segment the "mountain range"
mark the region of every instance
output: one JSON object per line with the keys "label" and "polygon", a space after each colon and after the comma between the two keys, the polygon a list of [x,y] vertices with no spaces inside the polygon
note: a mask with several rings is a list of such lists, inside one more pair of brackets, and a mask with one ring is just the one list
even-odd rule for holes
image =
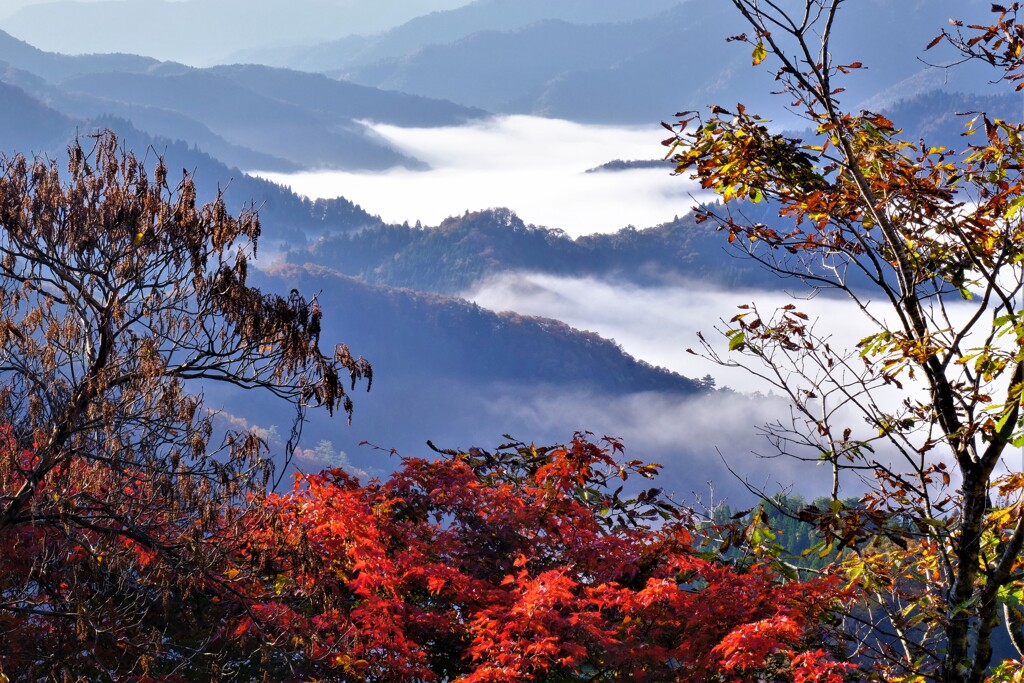
{"label": "mountain range", "polygon": [[642,0],[628,3],[617,0],[561,0],[557,3],[546,0],[478,0],[454,9],[427,13],[384,32],[366,35],[354,34],[318,44],[298,43],[286,47],[247,49],[232,56],[238,61],[257,62],[312,71],[345,70],[389,59],[400,59],[430,45],[451,44],[478,33],[517,31],[535,23],[554,20],[577,25],[626,22],[659,14],[679,4],[681,0]]}
{"label": "mountain range", "polygon": [[[112,116],[131,121],[136,127],[152,135],[197,144],[230,166],[251,169],[290,171],[302,168],[384,169],[395,166],[422,167],[422,163],[395,150],[378,138],[362,121],[371,120],[401,125],[457,125],[485,115],[484,111],[437,100],[348,83],[320,75],[253,65],[198,69],[179,64],[126,55],[69,56],[41,51],[0,31],[0,81],[24,91],[4,104],[8,117],[32,120],[26,111],[44,106],[66,119],[65,128],[88,128],[97,117]],[[49,139],[41,129],[38,136],[20,137],[5,135],[0,148],[50,150],[33,147]]]}
{"label": "mountain range", "polygon": [[[375,450],[359,446],[363,441],[407,455],[422,455],[427,438],[442,446],[495,445],[504,433],[541,442],[568,438],[573,430],[612,428],[606,419],[585,418],[580,405],[599,409],[632,402],[634,411],[645,401],[665,402],[676,407],[715,393],[705,382],[692,380],[633,358],[612,341],[551,319],[493,312],[460,299],[407,289],[372,285],[321,266],[308,264],[271,267],[252,273],[251,282],[268,292],[295,289],[318,297],[324,311],[322,339],[344,341],[354,354],[367,356],[375,366],[372,390],[354,393],[355,415],[349,427],[313,412],[304,428],[304,443],[328,442],[350,462],[371,472],[383,467]],[[212,388],[207,391],[208,402],[265,429],[285,426],[287,421],[273,401],[252,402],[249,393]],[[694,446],[662,443],[644,456],[663,461],[705,456]],[[559,402],[560,407],[538,415],[539,400]],[[634,417],[622,415],[625,423]]]}
{"label": "mountain range", "polygon": [[[715,445],[706,434],[730,434],[729,455],[751,450],[729,425],[749,420],[765,405],[635,359],[612,341],[554,320],[488,311],[458,298],[491,278],[526,271],[659,288],[698,281],[703,288],[779,287],[778,281],[746,260],[731,258],[721,234],[687,215],[654,227],[579,237],[528,224],[509,207],[466,212],[429,227],[387,224],[345,197],[314,201],[243,171],[424,169],[426,164],[378,137],[367,121],[406,127],[453,127],[483,121],[492,113],[532,113],[588,122],[652,124],[682,109],[737,101],[779,112],[776,101],[749,95],[774,89],[770,68],[751,69],[749,47],[723,41],[739,30],[724,4],[692,0],[476,0],[399,23],[412,0],[392,0],[381,7],[393,20],[390,26],[351,23],[306,29],[305,39],[282,17],[276,35],[245,34],[248,19],[237,24],[238,32],[193,60],[230,52],[254,63],[197,67],[166,59],[166,43],[144,46],[147,30],[129,37],[152,54],[62,54],[41,50],[0,31],[0,152],[40,154],[59,161],[69,140],[108,127],[149,163],[160,153],[172,170],[195,174],[201,201],[223,192],[231,212],[255,204],[265,230],[256,282],[270,291],[297,289],[318,297],[325,311],[324,340],[344,340],[375,364],[375,389],[356,398],[355,425],[348,429],[315,417],[307,426],[311,440],[330,441],[334,453],[354,455],[361,440],[415,454],[428,437],[443,446],[491,445],[504,432],[525,439],[566,439],[574,429],[594,428],[637,439],[646,457],[687,464],[679,473],[707,478]],[[963,122],[952,112],[984,110],[1009,118],[1020,114],[1020,95],[976,93],[974,71],[928,69],[914,58],[949,16],[987,10],[980,2],[864,0],[843,6],[848,15],[834,49],[870,67],[849,77],[845,99],[888,112],[912,140],[922,135],[934,144],[958,143]],[[23,37],[42,27],[66,36],[68,21],[91,27],[115,49],[137,49],[111,30],[131,25],[142,2],[84,2],[26,6],[0,22]],[[282,11],[235,0],[147,0],[154,22],[172,9],[180,10],[159,31],[170,36],[191,21],[194,42],[219,25],[213,15],[267,9],[261,25]],[[273,405],[253,404],[248,394],[210,395],[230,415],[267,428],[281,421]],[[655,160],[630,160],[601,166],[603,173],[624,173]],[[303,13],[327,0],[304,0],[295,6],[296,23]],[[773,207],[763,204],[746,210],[770,216]],[[61,50],[80,50],[71,38]],[[799,120],[786,122],[801,137]]]}
{"label": "mountain range", "polygon": [[492,276],[520,270],[627,282],[640,286],[664,286],[687,281],[701,282],[705,287],[746,287],[778,285],[776,279],[749,261],[728,257],[725,239],[708,223],[698,225],[691,213],[668,223],[646,229],[627,228],[611,234],[595,234],[572,239],[560,230],[528,225],[510,209],[489,209],[447,219],[435,227],[418,228],[405,225],[380,225],[355,232],[326,235],[305,248],[289,251],[288,260],[294,264],[315,263],[374,284],[428,291],[453,296],[467,291]]}
{"label": "mountain range", "polygon": [[[360,83],[447,99],[501,113],[525,113],[604,123],[654,123],[678,110],[699,108],[711,102],[728,106],[738,100],[773,113],[778,105],[766,95],[774,90],[771,69],[751,71],[749,48],[726,44],[725,39],[744,30],[730,4],[689,0],[649,0],[634,3],[565,1],[478,0],[465,6],[420,17],[379,34],[349,36],[320,44],[240,53],[239,58],[329,74]],[[950,18],[979,19],[986,15],[990,5],[980,0],[911,2],[865,1],[844,7],[834,44],[835,58],[864,62],[868,68],[844,80],[847,101],[869,103],[875,98],[907,97],[934,89],[974,90],[987,81],[982,69],[964,65],[954,70],[930,68],[929,63],[948,64],[956,58],[948,52],[923,55],[924,48]]]}
{"label": "mountain range", "polygon": [[[352,119],[388,120],[396,112],[422,112],[418,125],[439,125],[480,115],[480,111],[453,110],[419,100],[385,102],[352,83],[448,101],[494,113],[524,113],[603,123],[654,124],[676,112],[716,103],[727,107],[738,101],[770,115],[785,115],[769,94],[774,88],[772,68],[750,69],[749,45],[725,43],[745,28],[728,3],[697,0],[561,0],[446,0],[429,5],[436,11],[414,16],[412,0],[389,0],[379,10],[396,21],[376,28],[354,17],[360,4],[305,0],[288,6],[266,0],[240,7],[239,0],[183,1],[154,0],[74,2],[64,0],[24,7],[0,23],[17,36],[66,52],[133,52],[189,60],[160,44],[178,32],[191,38],[177,41],[183,51],[205,49],[211,54],[206,62],[240,61],[326,74],[351,83],[332,91],[326,81],[302,80],[290,72],[183,73],[181,66],[128,55],[87,55],[74,59],[29,54],[31,65],[13,58],[0,39],[0,59],[57,84],[78,77],[68,85],[77,93],[96,87],[96,94],[118,103],[152,107],[178,101],[173,110],[197,118],[232,143],[250,147],[300,165],[347,167],[335,154],[342,149],[352,149],[347,168],[370,163],[356,139],[365,132]],[[950,64],[956,56],[939,48],[924,55],[924,48],[952,17],[982,21],[990,6],[981,0],[863,0],[843,6],[832,48],[836,60],[861,61],[868,67],[843,78],[844,99],[855,106],[873,105],[934,90],[977,92],[990,78],[979,65],[962,65],[955,69],[932,68],[929,64]],[[237,103],[250,121],[237,132],[203,120],[217,111],[196,111],[181,101],[197,97]],[[281,121],[282,103],[302,108],[296,113],[310,133],[283,129],[281,145],[272,145],[265,129]],[[344,123],[324,114],[324,106],[352,100],[367,106],[344,107]],[[324,96],[311,106],[301,93],[306,87]],[[406,162],[381,153],[377,165]],[[131,73],[133,78],[112,80],[110,73]],[[90,25],[94,30],[77,33],[71,25]],[[79,47],[75,40],[93,40],[90,50]],[[271,103],[236,88],[254,89]],[[247,39],[247,47],[228,48],[238,39]],[[167,91],[163,99],[154,96],[154,89]],[[217,32],[217,38],[204,39],[204,32]]]}

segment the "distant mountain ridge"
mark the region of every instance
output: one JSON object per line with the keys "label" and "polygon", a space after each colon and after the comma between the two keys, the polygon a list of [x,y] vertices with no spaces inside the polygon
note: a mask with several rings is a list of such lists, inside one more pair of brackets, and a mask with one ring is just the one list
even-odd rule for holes
{"label": "distant mountain ridge", "polygon": [[[0,31],[0,80],[17,86],[44,105],[71,120],[87,121],[104,115],[126,119],[150,134],[196,144],[232,167],[287,172],[305,168],[384,169],[399,166],[422,168],[424,164],[390,147],[361,122],[367,120],[418,126],[456,125],[487,115],[484,111],[442,101],[343,82],[320,75],[253,65],[195,69],[184,65],[128,55],[89,55],[76,57],[43,52]],[[0,148],[23,147],[9,130],[6,140],[0,131]]]}
{"label": "distant mountain ridge", "polygon": [[[332,75],[359,82],[421,94],[427,93],[501,113],[526,113],[591,122],[636,122],[675,111],[679,92],[669,95],[662,88],[646,88],[651,79],[664,79],[664,67],[648,70],[651,60],[630,72],[633,85],[622,83],[614,71],[653,52],[662,58],[673,51],[685,61],[688,51],[709,50],[703,65],[713,65],[710,78],[739,59],[737,53],[694,38],[707,31],[685,21],[698,3],[676,3],[657,16],[605,23],[575,23],[559,18],[548,18],[511,29],[491,28],[464,36],[451,43],[432,42],[404,55],[327,71]],[[603,78],[603,87],[581,98],[574,81],[596,72]],[[708,21],[714,15],[728,16],[722,8],[706,10]],[[633,114],[639,107],[647,113],[641,118]]]}
{"label": "distant mountain ridge", "polygon": [[307,168],[318,167],[381,170],[395,166],[422,167],[420,163],[373,139],[366,127],[346,117],[328,118],[299,105],[274,99],[240,84],[221,74],[205,70],[190,70],[183,73],[159,75],[115,73],[87,74],[63,81],[59,86],[62,91],[71,95],[101,101],[101,107],[120,113],[121,107],[145,107],[174,112],[201,123],[228,142],[284,159],[292,164]]}
{"label": "distant mountain ridge", "polygon": [[701,384],[626,355],[616,344],[593,333],[576,330],[559,321],[490,311],[463,300],[410,289],[377,286],[313,264],[278,266],[263,272],[252,281],[281,292],[292,286],[304,292],[330,292],[330,311],[337,327],[325,322],[324,335],[344,339],[354,352],[373,356],[380,369],[404,376],[487,383],[499,382],[528,384],[546,382],[601,392],[664,391],[691,394],[701,390]]}
{"label": "distant mountain ridge", "polygon": [[357,67],[388,59],[405,57],[429,45],[453,43],[476,33],[487,31],[514,31],[545,20],[554,20],[583,25],[628,21],[654,15],[691,0],[636,0],[629,2],[614,0],[479,0],[454,9],[431,12],[381,33],[370,35],[349,35],[332,41],[311,45],[307,44],[260,50],[245,50],[234,56],[241,61],[249,61],[322,72],[343,72]]}
{"label": "distant mountain ridge", "polygon": [[[85,73],[113,72],[134,73],[142,73],[163,68],[166,64],[152,58],[129,54],[115,53],[91,54],[74,56],[42,50],[0,29],[0,60],[25,71],[31,72],[47,81],[56,82]],[[183,65],[172,65],[180,69]]]}
{"label": "distant mountain ridge", "polygon": [[[293,288],[319,298],[324,314],[322,340],[344,340],[353,354],[366,356],[374,365],[373,390],[354,394],[355,410],[352,426],[345,427],[318,414],[303,428],[309,444],[326,438],[364,467],[386,467],[390,464],[358,444],[365,441],[408,454],[418,453],[426,440],[463,447],[490,445],[504,433],[527,438],[564,438],[566,430],[610,428],[598,420],[585,423],[564,416],[554,420],[535,414],[531,402],[549,400],[587,400],[599,406],[614,401],[643,401],[655,395],[670,403],[697,400],[709,393],[709,386],[631,357],[613,342],[593,333],[576,330],[556,320],[493,312],[459,299],[405,289],[375,286],[312,264],[283,266],[250,273],[250,281],[265,290],[283,292]],[[280,408],[272,402],[248,403],[244,394],[209,397],[228,411],[265,427],[281,423]],[[693,451],[682,443],[647,456],[662,459],[687,457]],[[508,400],[520,406],[519,415],[500,408]]]}
{"label": "distant mountain ridge", "polygon": [[75,130],[76,121],[33,98],[20,88],[0,81],[0,131],[0,138],[4,138],[4,144],[0,144],[0,150],[7,153],[22,152],[27,154],[51,152],[66,143]]}
{"label": "distant mountain ridge", "polygon": [[[770,64],[752,70],[747,46],[726,44],[724,39],[747,28],[727,3],[686,0],[632,3],[628,11],[613,12],[602,2],[603,11],[585,12],[582,2],[551,3],[480,0],[459,9],[423,16],[377,36],[354,36],[322,44],[267,53],[267,60],[276,64],[320,71],[365,84],[447,99],[501,113],[525,113],[603,123],[651,123],[669,117],[673,112],[714,103],[730,106],[739,100],[770,115],[782,105],[766,94],[775,89]],[[837,60],[862,61],[868,68],[843,79],[847,101],[870,102],[884,92],[900,92],[904,97],[933,89],[976,90],[989,79],[976,64],[949,70],[932,69],[919,60],[927,43],[954,17],[983,22],[991,5],[981,0],[931,0],[917,3],[889,0],[862,0],[856,5],[845,5],[832,48]],[[948,63],[954,56],[939,49],[928,54],[928,62]]]}

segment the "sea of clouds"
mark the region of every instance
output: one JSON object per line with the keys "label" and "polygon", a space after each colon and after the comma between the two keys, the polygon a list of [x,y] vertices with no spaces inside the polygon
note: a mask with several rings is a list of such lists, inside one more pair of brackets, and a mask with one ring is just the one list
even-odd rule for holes
{"label": "sea of clouds", "polygon": [[384,172],[317,171],[285,174],[256,171],[252,173],[289,186],[298,193],[314,198],[343,196],[389,222],[437,225],[445,218],[469,210],[509,207],[530,223],[561,229],[574,236],[616,231],[628,225],[643,228],[665,222],[690,211],[698,185],[686,178],[671,175],[671,167],[595,173],[585,171],[615,159],[632,160],[662,158],[667,150],[660,142],[668,133],[659,125],[636,127],[589,125],[530,116],[504,116],[458,127],[406,128],[373,123],[373,131],[397,150],[429,164],[429,170],[394,169]]}
{"label": "sea of clouds", "polygon": [[[736,389],[693,398],[644,393],[598,397],[573,390],[534,392],[498,387],[475,400],[472,420],[451,420],[451,431],[445,435],[446,414],[432,414],[424,427],[451,443],[483,443],[499,429],[538,440],[567,438],[567,429],[588,429],[625,438],[631,451],[653,455],[666,463],[673,490],[685,496],[712,494],[707,482],[714,479],[720,495],[743,498],[747,482],[767,492],[795,488],[809,497],[827,492],[830,482],[829,469],[778,457],[761,433],[764,423],[792,419],[788,404],[769,383],[746,371],[718,365],[687,351],[700,348],[699,332],[721,353],[728,357],[723,331],[739,305],[756,303],[763,316],[792,302],[814,322],[815,333],[835,347],[856,350],[857,342],[873,328],[853,301],[834,296],[795,297],[781,286],[773,291],[711,289],[698,281],[651,288],[602,279],[562,277],[556,273],[517,272],[498,275],[461,295],[485,308],[553,318],[615,340],[628,354],[695,379],[711,374],[719,387]],[[379,174],[328,172],[265,176],[312,197],[345,196],[388,221],[437,225],[447,216],[482,208],[506,205],[528,222],[562,229],[572,235],[615,231],[627,225],[650,227],[685,213],[702,198],[694,181],[670,174],[670,168],[591,173],[585,170],[614,159],[654,159],[663,154],[664,129],[597,126],[514,115],[454,128],[408,129],[379,125],[373,129],[393,146],[430,164],[430,171],[395,170]],[[922,391],[920,384],[907,382],[902,390],[890,387],[882,402],[896,407],[907,395]],[[953,307],[953,318],[965,319],[975,304],[965,302]],[[854,480],[845,482],[843,495],[858,494],[865,484]],[[464,430],[468,422],[482,429],[472,436]],[[861,417],[850,414],[850,425],[864,425]],[[380,438],[388,439],[387,423],[381,422]],[[881,317],[883,309],[875,305],[871,310]]]}

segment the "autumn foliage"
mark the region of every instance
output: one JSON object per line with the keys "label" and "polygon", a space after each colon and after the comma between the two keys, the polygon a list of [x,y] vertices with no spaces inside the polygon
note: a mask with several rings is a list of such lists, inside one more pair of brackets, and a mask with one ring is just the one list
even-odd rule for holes
{"label": "autumn foliage", "polygon": [[[265,499],[266,515],[223,510],[223,535],[203,541],[224,550],[186,584],[168,574],[175,565],[130,538],[111,539],[102,532],[73,539],[53,528],[25,526],[5,533],[0,569],[4,602],[0,607],[5,643],[0,664],[12,680],[42,680],[61,672],[90,679],[185,681],[215,678],[242,680],[485,681],[559,680],[740,681],[762,674],[774,680],[839,681],[850,667],[832,659],[836,645],[825,636],[830,607],[847,596],[835,576],[788,582],[767,561],[724,561],[699,550],[702,531],[654,489],[625,500],[607,485],[633,475],[653,476],[655,467],[615,459],[618,443],[595,444],[578,435],[568,447],[544,448],[515,444],[494,452],[451,453],[438,460],[405,459],[391,479],[363,484],[338,469],[297,477],[293,491]],[[162,501],[143,485],[130,496],[141,512],[166,520],[168,536],[183,533],[161,509]],[[47,555],[63,559],[44,576],[33,569]],[[48,491],[38,505],[60,504]],[[90,605],[89,614],[76,614],[73,605]],[[107,554],[123,555],[112,571]]]}
{"label": "autumn foliage", "polygon": [[244,563],[263,562],[265,568],[237,585],[253,601],[251,610],[231,625],[233,636],[288,643],[274,654],[278,667],[296,666],[292,653],[303,652],[300,676],[340,676],[346,680],[401,681],[645,680],[656,681],[748,680],[759,671],[778,680],[840,680],[847,666],[836,662],[818,628],[832,604],[845,595],[837,577],[788,582],[766,562],[724,562],[699,550],[701,532],[654,488],[625,501],[608,485],[633,475],[654,476],[654,466],[616,460],[619,443],[595,444],[579,434],[568,447],[539,448],[515,443],[493,452],[449,453],[439,460],[404,459],[401,470],[386,481],[362,484],[338,469],[297,477],[293,492],[268,498],[274,524],[253,536]]}
{"label": "autumn foliage", "polygon": [[[995,667],[994,633],[1006,622],[1019,653],[1024,653],[1024,503],[1024,480],[1016,473],[1017,449],[1024,444],[1024,311],[1020,305],[1024,288],[1024,124],[979,112],[965,113],[963,141],[955,148],[907,134],[885,114],[844,107],[845,78],[866,64],[838,54],[832,31],[847,4],[837,0],[784,3],[730,0],[749,30],[730,39],[750,47],[753,66],[771,66],[788,108],[803,118],[806,133],[786,134],[740,103],[680,114],[665,144],[676,167],[722,197],[723,204],[700,207],[700,216],[717,224],[732,244],[776,274],[806,285],[805,297],[823,291],[840,295],[862,315],[863,338],[847,348],[793,302],[774,310],[745,303],[726,325],[727,353],[704,340],[703,354],[726,365],[747,367],[792,402],[792,418],[765,427],[779,454],[828,466],[832,472],[832,504],[826,509],[800,511],[833,546],[847,553],[843,567],[865,596],[861,611],[848,624],[878,674],[900,680],[973,681],[1020,679],[1022,662],[1007,660]],[[994,68],[994,78],[1024,88],[1024,29],[1018,2],[992,5],[988,22],[954,21],[923,49],[947,48],[957,61],[978,60]],[[743,202],[769,202],[779,218],[766,222],[750,218]],[[853,506],[843,501],[839,491],[868,487],[867,494]]]}
{"label": "autumn foliage", "polygon": [[[225,585],[220,571],[252,515],[265,516],[263,510],[227,509],[206,523],[191,515],[195,511],[174,502],[142,472],[128,468],[113,472],[103,465],[78,459],[53,469],[29,503],[33,521],[0,528],[0,630],[0,670],[14,680],[142,680],[149,671],[191,670],[191,662],[210,645],[211,601]],[[0,429],[0,456],[8,467],[0,471],[0,496],[7,498],[20,490],[40,457],[33,448],[20,446],[10,428]]]}
{"label": "autumn foliage", "polygon": [[235,551],[245,525],[268,514],[261,501],[274,477],[274,464],[257,434],[223,429],[205,407],[195,382],[228,385],[278,398],[294,415],[293,438],[308,409],[353,410],[348,390],[372,372],[368,363],[340,345],[325,353],[319,342],[322,312],[295,290],[287,297],[263,293],[247,283],[248,262],[255,254],[260,225],[254,211],[230,215],[221,196],[207,205],[197,204],[195,183],[187,172],[175,181],[157,155],[150,169],[108,132],[81,138],[70,147],[66,172],[51,160],[0,157],[0,458],[0,664],[16,680],[124,680],[155,668],[186,673],[195,665],[214,673],[234,660],[215,654],[217,608],[209,608],[225,559]]}

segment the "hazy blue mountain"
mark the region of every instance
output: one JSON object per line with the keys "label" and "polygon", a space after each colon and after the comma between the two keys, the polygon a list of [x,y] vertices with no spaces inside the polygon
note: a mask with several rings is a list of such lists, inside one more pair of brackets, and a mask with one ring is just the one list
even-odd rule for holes
{"label": "hazy blue mountain", "polygon": [[[571,413],[570,401],[592,401],[597,405],[655,396],[671,403],[695,399],[707,391],[702,384],[631,358],[613,342],[591,333],[575,330],[557,321],[508,313],[498,314],[460,300],[408,290],[373,286],[318,266],[284,267],[251,275],[249,281],[265,290],[283,292],[295,288],[306,294],[318,294],[324,313],[322,337],[325,343],[343,340],[354,354],[368,357],[375,367],[372,391],[355,391],[355,414],[351,426],[312,413],[303,435],[307,444],[327,439],[363,467],[387,468],[393,465],[380,454],[357,446],[363,440],[410,455],[426,455],[425,440],[432,439],[440,446],[494,446],[506,432],[525,439],[549,440],[570,438],[573,429],[609,429],[601,420],[585,424],[534,414],[533,401],[562,400]],[[271,401],[247,402],[248,395],[209,394],[210,402],[263,427],[285,424],[280,406]],[[643,455],[654,460],[684,459],[697,448],[678,443],[669,449]],[[513,411],[501,406],[511,399],[520,409]]]}
{"label": "hazy blue mountain", "polygon": [[208,71],[269,98],[301,107],[318,114],[328,121],[340,118],[381,122],[402,126],[425,127],[457,125],[489,114],[484,110],[458,105],[449,101],[429,98],[375,88],[330,78],[323,75],[250,64],[212,67]]}
{"label": "hazy blue mountain", "polygon": [[372,138],[366,126],[341,116],[332,121],[300,106],[272,98],[216,73],[204,70],[191,70],[183,73],[163,75],[119,73],[86,74],[63,81],[60,85],[65,92],[110,100],[119,103],[161,108],[174,111],[201,122],[230,143],[245,146],[308,167],[361,168],[382,169],[398,165],[415,167],[419,164]]}
{"label": "hazy blue mountain", "polygon": [[[242,93],[241,106],[249,106],[253,93],[283,105],[295,107],[319,114],[329,120],[348,119],[365,119],[403,125],[432,126],[453,125],[487,115],[486,111],[445,101],[388,91],[293,70],[253,65],[220,66],[208,69],[197,69],[173,62],[160,62],[150,58],[124,54],[100,54],[73,56],[42,51],[0,30],[0,64],[37,77],[41,83],[57,86],[67,83],[74,84],[90,76],[104,83],[117,78],[114,74],[130,74],[123,87],[113,93],[103,89],[93,94],[102,98],[111,94],[122,99],[131,99],[132,84],[144,83],[139,97],[152,98],[151,90],[172,85],[172,90],[157,102],[161,105],[170,104],[179,93],[173,90],[173,83],[206,78],[208,90],[185,94],[206,94],[226,84],[215,79],[224,78],[232,89],[226,95],[237,96],[239,87],[252,93]],[[227,115],[234,112],[227,106]]]}
{"label": "hazy blue mountain", "polygon": [[257,151],[245,146],[231,143],[215,133],[206,125],[195,119],[175,111],[161,107],[137,105],[90,97],[86,95],[62,93],[55,101],[68,110],[87,114],[91,117],[112,116],[131,121],[134,126],[158,138],[185,141],[191,146],[201,150],[232,168],[287,172],[298,171],[304,169],[300,163]]}
{"label": "hazy blue mountain", "polygon": [[486,114],[482,111],[450,103],[348,83],[313,74],[258,66],[242,66],[196,69],[179,64],[123,55],[96,55],[75,57],[43,52],[0,32],[0,79],[21,87],[46,105],[73,118],[88,119],[107,114],[129,120],[152,134],[194,144],[233,167],[287,172],[305,168],[386,169],[394,166],[421,167],[420,163],[392,149],[356,119],[369,119],[405,125],[455,125]]}
{"label": "hazy blue mountain", "polygon": [[341,71],[387,59],[404,57],[428,45],[452,43],[482,31],[513,31],[541,21],[556,20],[582,25],[628,21],[657,14],[677,5],[695,0],[636,0],[629,2],[613,0],[478,0],[459,8],[425,14],[387,31],[373,35],[349,35],[340,39],[313,45],[296,45],[267,50],[249,49],[234,55],[238,60],[285,66],[313,71]]}
{"label": "hazy blue mountain", "polygon": [[18,152],[29,154],[50,152],[63,146],[74,133],[77,122],[33,98],[22,89],[0,81],[0,144],[0,151],[8,155]]}
{"label": "hazy blue mountain", "polygon": [[[652,122],[669,117],[677,110],[700,108],[712,102],[729,106],[740,100],[770,113],[781,111],[782,101],[766,94],[776,89],[770,64],[752,69],[749,45],[724,43],[727,37],[747,30],[730,3],[689,1],[677,4],[658,14],[625,20],[590,22],[554,19],[501,26],[467,34],[459,30],[458,17],[476,5],[429,18],[439,24],[454,23],[452,30],[435,29],[436,39],[413,40],[404,50],[397,40],[373,62],[375,42],[340,43],[337,66],[328,72],[360,83],[456,101],[498,112],[529,113],[600,122]],[[933,69],[920,59],[924,48],[952,16],[984,20],[990,5],[980,0],[930,0],[926,2],[895,2],[891,0],[864,0],[856,5],[844,5],[832,51],[839,61],[861,61],[868,67],[842,79],[847,92],[842,98],[853,106],[888,93],[915,94],[936,88],[975,91],[987,87],[989,79],[978,64],[950,70]],[[954,57],[940,47],[926,55],[929,62],[947,63]],[[301,65],[324,68],[326,60]]]}
{"label": "hazy blue mountain", "polygon": [[0,82],[0,152],[10,156],[17,153],[48,158],[63,167],[68,145],[79,135],[85,149],[89,146],[88,137],[103,129],[113,130],[124,145],[152,167],[158,154],[163,156],[174,180],[176,168],[193,173],[200,203],[213,200],[219,187],[223,191],[228,208],[235,213],[249,206],[259,209],[263,227],[265,250],[278,250],[304,243],[307,238],[334,232],[351,232],[382,225],[382,221],[346,199],[310,200],[296,195],[287,188],[259,178],[249,176],[185,142],[154,136],[117,117],[103,116],[90,119],[74,119],[48,107],[19,88]]}
{"label": "hazy blue mountain", "polygon": [[302,42],[313,43],[356,33],[372,33],[382,31],[429,11],[465,5],[466,0],[375,0],[371,2],[340,2],[334,0],[102,0],[83,2],[58,0],[27,6],[0,20],[0,28],[45,49],[71,54],[126,52],[202,65],[220,63],[229,55],[243,49]]}
{"label": "hazy blue mountain", "polygon": [[[203,150],[231,167],[289,172],[302,169],[299,164],[230,143],[217,135],[201,122],[167,108],[132,104],[93,96],[87,93],[68,92],[36,75],[13,67],[0,62],[0,82],[19,87],[45,106],[59,112],[70,112],[69,117],[77,121],[86,121],[102,117],[113,117],[131,121],[136,128],[145,130],[152,136],[184,141]],[[12,133],[6,137],[13,140],[19,138]]]}
{"label": "hazy blue mountain", "polygon": [[321,298],[339,323],[335,329],[325,325],[324,333],[343,339],[355,353],[371,354],[381,370],[412,379],[445,377],[457,381],[567,384],[584,389],[606,392],[649,391],[697,392],[699,384],[661,368],[656,368],[624,353],[616,344],[593,333],[575,330],[561,322],[509,313],[496,313],[459,299],[429,293],[371,285],[328,269],[309,264],[302,266],[284,266],[270,272],[276,276],[267,282],[279,292],[295,287],[304,292],[323,292]]}
{"label": "hazy blue mountain", "polygon": [[[312,200],[296,195],[289,189],[268,181],[245,174],[237,168],[231,168],[208,154],[182,141],[156,137],[134,127],[130,122],[113,117],[99,117],[80,127],[83,135],[102,129],[112,129],[126,147],[135,151],[140,158],[148,156],[151,164],[156,153],[162,155],[169,170],[169,180],[179,176],[173,169],[191,172],[195,178],[198,198],[202,203],[213,199],[219,187],[223,192],[228,209],[235,213],[246,207],[255,207],[259,211],[264,237],[261,243],[264,253],[304,243],[309,237],[336,232],[356,231],[383,224],[379,217],[370,215],[357,205],[343,198]],[[51,158],[62,159],[65,144],[51,152]]]}
{"label": "hazy blue mountain", "polygon": [[[681,5],[659,17],[627,22],[580,25],[560,20],[547,20],[514,30],[491,30],[475,33],[454,43],[436,43],[421,48],[407,55],[332,73],[362,83],[424,95],[428,94],[501,112],[546,114],[552,84],[572,73],[596,71],[607,72],[629,56],[658,49],[671,50],[676,39],[697,49],[707,49],[725,59],[725,45],[700,46],[679,36],[689,31],[684,20],[689,12],[688,5]],[[590,100],[601,98],[601,112],[590,112],[589,102],[580,106],[571,118],[578,120],[611,120],[604,110],[634,106],[618,97],[618,83],[609,78]],[[645,95],[639,88],[630,97],[649,104],[649,94]],[[649,78],[664,78],[664,68],[656,70]],[[692,75],[704,81],[708,73]],[[716,3],[723,16],[725,8]],[[714,63],[713,58],[703,64]]]}
{"label": "hazy blue mountain", "polygon": [[142,73],[160,68],[162,64],[155,59],[129,54],[106,53],[75,56],[44,51],[3,31],[0,31],[0,60],[22,70],[30,72],[50,82],[57,82],[83,73],[110,72]]}

